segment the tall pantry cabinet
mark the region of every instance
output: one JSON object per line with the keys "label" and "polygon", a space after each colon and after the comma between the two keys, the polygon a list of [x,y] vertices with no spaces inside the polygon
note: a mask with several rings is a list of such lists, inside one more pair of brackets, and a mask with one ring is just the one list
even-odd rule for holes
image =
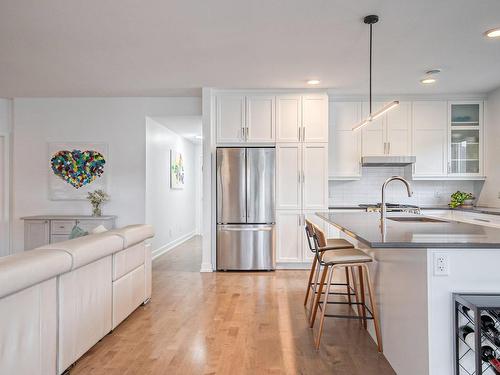
{"label": "tall pantry cabinet", "polygon": [[276,212],[277,236],[276,243],[278,263],[299,263],[311,261],[311,254],[306,242],[304,228],[306,218],[310,219],[323,226],[321,220],[315,217],[315,212],[328,209],[328,95],[314,95],[277,95],[276,100]]}

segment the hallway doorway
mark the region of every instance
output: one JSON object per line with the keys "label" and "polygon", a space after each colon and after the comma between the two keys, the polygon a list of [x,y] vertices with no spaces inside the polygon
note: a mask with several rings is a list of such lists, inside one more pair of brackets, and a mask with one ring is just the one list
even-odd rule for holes
{"label": "hallway doorway", "polygon": [[202,198],[202,139],[201,116],[171,116],[167,117],[146,117],[146,223],[153,225],[155,229],[155,236],[152,240],[152,250],[154,259],[196,236],[201,234]]}

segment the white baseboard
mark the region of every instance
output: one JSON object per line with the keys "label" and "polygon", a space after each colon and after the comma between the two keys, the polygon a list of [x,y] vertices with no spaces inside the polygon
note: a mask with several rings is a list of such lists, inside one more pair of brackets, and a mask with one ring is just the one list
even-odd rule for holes
{"label": "white baseboard", "polygon": [[286,269],[293,270],[310,270],[311,268],[311,262],[305,262],[295,263],[291,262],[289,263],[277,263],[276,265],[276,269],[279,270],[288,270]]}
{"label": "white baseboard", "polygon": [[202,263],[201,267],[200,272],[213,272],[212,264],[210,263]]}
{"label": "white baseboard", "polygon": [[166,253],[176,247],[192,238],[196,235],[195,231],[193,231],[189,233],[165,245],[164,245],[157,249],[152,251],[152,260],[154,260],[160,256]]}

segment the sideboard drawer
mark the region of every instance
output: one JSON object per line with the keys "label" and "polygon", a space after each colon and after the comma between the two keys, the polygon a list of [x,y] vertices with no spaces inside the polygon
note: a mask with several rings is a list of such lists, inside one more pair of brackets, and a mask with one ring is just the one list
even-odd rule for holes
{"label": "sideboard drawer", "polygon": [[73,220],[52,220],[51,223],[51,233],[52,235],[56,234],[64,234],[69,235],[71,232],[77,221]]}

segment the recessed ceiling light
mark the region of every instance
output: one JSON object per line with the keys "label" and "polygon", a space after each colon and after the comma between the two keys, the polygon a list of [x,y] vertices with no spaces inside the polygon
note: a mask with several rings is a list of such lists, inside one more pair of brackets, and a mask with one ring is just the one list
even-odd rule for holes
{"label": "recessed ceiling light", "polygon": [[316,85],[320,84],[320,80],[314,79],[310,79],[312,80],[308,80],[307,83],[307,84],[312,85]]}
{"label": "recessed ceiling light", "polygon": [[434,78],[429,77],[422,79],[420,82],[423,84],[431,84],[436,82],[436,79]]}
{"label": "recessed ceiling light", "polygon": [[433,69],[425,72],[425,74],[424,78],[419,81],[423,84],[432,84],[436,82],[437,81],[435,77],[433,77],[441,72],[441,69]]}
{"label": "recessed ceiling light", "polygon": [[491,38],[495,38],[500,37],[500,27],[498,28],[492,29],[487,31],[484,33],[487,37]]}

